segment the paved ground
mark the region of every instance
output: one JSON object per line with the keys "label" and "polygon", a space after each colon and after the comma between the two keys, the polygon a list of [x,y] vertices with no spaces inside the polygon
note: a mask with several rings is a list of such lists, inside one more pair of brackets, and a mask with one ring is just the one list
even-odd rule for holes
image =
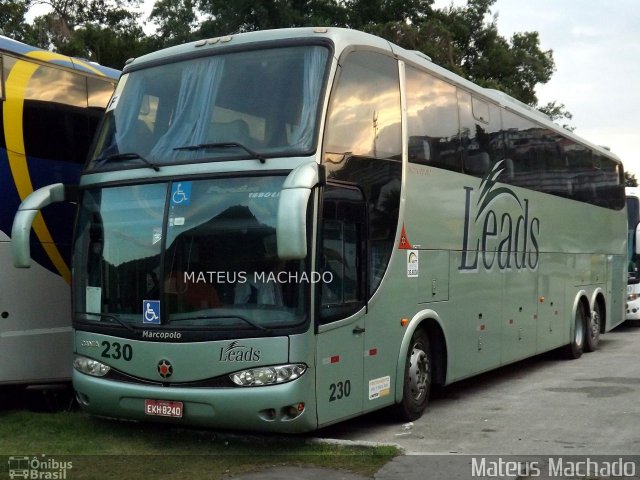
{"label": "paved ground", "polygon": [[[472,473],[472,462],[479,462],[485,457],[485,467],[512,460],[521,461],[518,468],[536,467],[518,478],[576,478],[576,475],[549,475],[550,457],[560,455],[575,462],[597,455],[613,455],[599,458],[609,466],[622,455],[640,455],[640,327],[624,325],[602,337],[600,349],[575,361],[564,360],[556,353],[545,354],[448,387],[432,401],[426,414],[415,423],[402,425],[391,420],[386,412],[377,412],[321,430],[313,436],[318,439],[399,444],[406,453],[383,467],[375,476],[376,480],[411,480],[487,478],[515,478],[502,463],[503,468]],[[234,478],[243,480],[264,479],[336,479],[355,480],[365,478],[346,473],[320,469],[283,468]],[[634,475],[626,478],[640,478],[640,456],[623,458],[623,462],[633,461]],[[587,478],[604,478],[599,472],[591,473]]]}

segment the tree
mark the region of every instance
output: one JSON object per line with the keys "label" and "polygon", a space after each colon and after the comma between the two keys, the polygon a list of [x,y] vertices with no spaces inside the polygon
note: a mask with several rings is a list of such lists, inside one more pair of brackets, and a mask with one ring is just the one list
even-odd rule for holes
{"label": "tree", "polygon": [[[549,102],[544,106],[538,106],[537,109],[549,116],[554,122],[558,122],[566,120],[571,120],[574,116],[568,111],[567,111],[564,104],[559,104],[555,101]],[[574,131],[576,128],[565,123],[560,126],[570,131]]]}
{"label": "tree", "polygon": [[638,181],[635,175],[627,171],[624,172],[625,178],[625,186],[628,187],[637,187],[638,185]]}
{"label": "tree", "polygon": [[25,16],[30,5],[29,0],[15,0],[11,2],[0,2],[0,29],[2,34],[19,41],[25,41],[28,30],[28,26],[25,21]]}
{"label": "tree", "polygon": [[35,18],[25,34],[25,42],[66,55],[82,57],[116,68],[122,68],[126,59],[147,50],[146,45],[147,40],[139,23],[141,14],[135,10],[140,4],[141,0],[37,0],[29,2],[29,6],[45,4],[51,8],[50,12]]}
{"label": "tree", "polygon": [[183,43],[194,40],[196,36],[196,32],[198,24],[198,18],[201,14],[197,8],[195,0],[157,0],[151,12],[150,18],[157,26],[157,31],[156,35],[159,42],[166,46]]}
{"label": "tree", "polygon": [[216,36],[234,33],[277,28],[324,25],[325,26],[346,26],[346,6],[338,0],[199,0],[200,11],[207,17],[202,24],[200,32],[203,36]]}

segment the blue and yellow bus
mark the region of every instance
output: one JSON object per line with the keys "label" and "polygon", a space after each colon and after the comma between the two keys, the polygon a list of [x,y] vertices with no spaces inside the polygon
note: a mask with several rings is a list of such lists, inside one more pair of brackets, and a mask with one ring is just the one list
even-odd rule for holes
{"label": "blue and yellow bus", "polygon": [[72,340],[70,302],[70,260],[74,207],[68,204],[51,206],[35,219],[31,247],[33,266],[28,270],[15,269],[11,258],[10,235],[14,215],[21,202],[36,189],[54,182],[77,183],[94,135],[119,75],[119,71],[81,60],[46,51],[0,36],[0,200],[0,384],[43,384],[70,380],[71,372],[69,365]]}
{"label": "blue and yellow bus", "polygon": [[[96,415],[218,427],[297,432],[314,429],[384,407],[392,407],[401,419],[416,419],[425,411],[432,384],[446,384],[558,347],[574,359],[598,346],[600,335],[624,320],[627,225],[622,162],[614,155],[555,125],[544,115],[503,94],[480,87],[432,63],[427,57],[365,33],[335,28],[306,28],[256,32],[197,41],[140,57],[125,66],[76,193],[79,207],[73,250],[74,387],[81,407]],[[27,239],[34,211],[68,197],[62,182],[42,188],[24,201],[13,225],[16,265],[29,264]]]}

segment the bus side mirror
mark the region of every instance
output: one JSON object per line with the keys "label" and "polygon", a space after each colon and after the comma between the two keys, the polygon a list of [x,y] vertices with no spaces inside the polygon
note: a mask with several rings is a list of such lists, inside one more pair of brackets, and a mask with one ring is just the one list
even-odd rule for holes
{"label": "bus side mirror", "polygon": [[14,266],[18,268],[30,268],[30,231],[34,220],[39,210],[53,203],[61,202],[65,200],[65,188],[63,184],[59,183],[43,187],[33,192],[22,202],[17,211],[13,222],[11,238]]}
{"label": "bus side mirror", "polygon": [[312,189],[320,182],[321,168],[316,162],[310,162],[301,165],[292,170],[285,180],[280,193],[277,216],[276,235],[278,258],[285,260],[304,259],[307,255],[307,208]]}
{"label": "bus side mirror", "polygon": [[640,255],[640,224],[639,222],[636,226],[635,231],[635,236],[633,248],[636,255]]}

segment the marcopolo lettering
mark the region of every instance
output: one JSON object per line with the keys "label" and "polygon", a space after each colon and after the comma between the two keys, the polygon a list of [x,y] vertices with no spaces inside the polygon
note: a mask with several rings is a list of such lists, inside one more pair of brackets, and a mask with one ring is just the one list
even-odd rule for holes
{"label": "marcopolo lettering", "polygon": [[[532,215],[528,198],[521,200],[511,189],[504,187],[495,188],[497,178],[502,171],[502,162],[498,162],[487,176],[481,180],[479,197],[474,207],[472,200],[474,188],[465,186],[465,210],[462,255],[459,271],[477,271],[482,268],[488,270],[495,268],[502,270],[537,270],[540,252],[539,241],[541,222],[539,218]],[[491,208],[494,200],[501,197],[509,197],[518,206],[517,213],[499,212]]]}
{"label": "marcopolo lettering", "polygon": [[234,341],[225,347],[221,347],[219,360],[222,362],[254,362],[260,360],[261,352],[253,347],[248,347],[240,345],[238,341]]}
{"label": "marcopolo lettering", "polygon": [[162,331],[146,330],[142,330],[142,337],[146,339],[168,340],[175,339],[179,339],[183,336],[181,332],[173,331]]}

